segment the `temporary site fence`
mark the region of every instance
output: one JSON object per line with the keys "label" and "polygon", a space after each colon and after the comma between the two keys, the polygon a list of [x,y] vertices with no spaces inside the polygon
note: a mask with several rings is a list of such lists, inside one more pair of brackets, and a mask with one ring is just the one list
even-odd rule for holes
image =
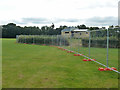
{"label": "temporary site fence", "polygon": [[[48,45],[57,46],[65,49],[69,51],[74,51],[74,53],[79,54],[80,54],[86,58],[91,59],[91,61],[93,61],[114,71],[118,73],[120,73],[119,69],[118,68],[118,57],[119,39],[120,29],[108,29],[104,30],[97,30],[85,32],[78,32],[69,34],[61,35],[17,35],[16,38],[16,42],[18,43],[31,44],[44,45]],[[117,70],[111,69],[111,67],[113,67],[117,68]]]}

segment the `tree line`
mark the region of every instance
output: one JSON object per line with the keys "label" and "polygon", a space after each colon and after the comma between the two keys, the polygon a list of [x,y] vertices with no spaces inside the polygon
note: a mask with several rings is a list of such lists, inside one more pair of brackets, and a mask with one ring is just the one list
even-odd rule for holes
{"label": "tree line", "polygon": [[[55,24],[54,26],[53,22],[51,26],[42,26],[41,28],[34,26],[25,26],[23,27],[15,25],[17,24],[11,23],[6,24],[8,25],[3,25],[2,28],[2,38],[15,38],[17,34],[18,35],[60,35],[61,34],[61,30],[62,30],[67,27],[69,26],[63,25],[65,26],[61,26],[55,29]],[[86,27],[86,25],[82,24],[84,25],[73,26],[76,28],[81,29],[86,29],[93,30],[100,29],[97,27]]]}

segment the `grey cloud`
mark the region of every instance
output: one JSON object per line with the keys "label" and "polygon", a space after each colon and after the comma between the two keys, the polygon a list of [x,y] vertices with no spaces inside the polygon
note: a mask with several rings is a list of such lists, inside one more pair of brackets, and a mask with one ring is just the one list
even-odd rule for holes
{"label": "grey cloud", "polygon": [[118,21],[117,17],[114,17],[110,16],[108,17],[94,17],[86,19],[81,19],[67,18],[68,19],[60,18],[54,18],[50,20],[51,19],[43,18],[22,18],[21,21],[14,21],[16,20],[12,21],[15,22],[17,24],[24,24],[22,25],[30,23],[35,24],[46,24],[57,23],[55,24],[65,22],[75,23],[75,22],[79,24],[82,22],[83,23],[84,21],[84,24],[91,26],[106,26],[113,25],[117,25]]}
{"label": "grey cloud", "polygon": [[66,19],[68,20],[64,20],[67,22],[79,22],[79,19]]}
{"label": "grey cloud", "polygon": [[72,23],[76,22],[79,22],[81,20],[72,18],[64,19],[57,18],[55,21],[56,23],[65,22],[74,22]]}
{"label": "grey cloud", "polygon": [[93,17],[86,20],[86,24],[89,25],[103,26],[116,25],[117,25],[118,20],[117,17],[114,17],[110,16],[108,17]]}
{"label": "grey cloud", "polygon": [[14,20],[12,20],[13,23],[19,24],[23,25],[28,23],[20,21]]}
{"label": "grey cloud", "polygon": [[46,24],[51,23],[45,18],[22,18],[22,21],[27,23],[40,24]]}
{"label": "grey cloud", "polygon": [[12,21],[18,24],[26,24],[30,23],[35,24],[49,24],[50,22],[48,19],[44,18],[22,18],[21,21],[13,20]]}
{"label": "grey cloud", "polygon": [[24,22],[37,24],[46,24],[51,23],[45,18],[23,18],[22,21]]}
{"label": "grey cloud", "polygon": [[20,24],[26,24],[30,23],[35,24],[49,24],[53,22],[54,23],[67,22],[74,22],[72,23],[76,22],[80,22],[78,21],[80,20],[71,18],[67,19],[59,18],[54,18],[53,20],[45,18],[35,18],[31,17],[33,18],[22,18],[21,21],[13,20],[11,20],[15,23]]}

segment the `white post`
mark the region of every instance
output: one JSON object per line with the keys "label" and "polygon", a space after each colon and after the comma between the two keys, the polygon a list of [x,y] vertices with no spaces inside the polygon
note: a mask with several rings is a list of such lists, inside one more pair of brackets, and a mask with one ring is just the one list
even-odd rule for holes
{"label": "white post", "polygon": [[108,66],[108,62],[109,50],[109,30],[107,28],[107,68]]}
{"label": "white post", "polygon": [[90,57],[90,53],[91,41],[91,32],[89,30],[89,59]]}

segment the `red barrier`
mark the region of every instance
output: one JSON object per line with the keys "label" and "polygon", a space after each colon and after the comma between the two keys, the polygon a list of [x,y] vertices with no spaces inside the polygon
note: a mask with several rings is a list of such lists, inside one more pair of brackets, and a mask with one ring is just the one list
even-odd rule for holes
{"label": "red barrier", "polygon": [[87,59],[83,59],[83,61],[89,61]]}
{"label": "red barrier", "polygon": [[111,67],[111,69],[116,70],[118,70],[114,67]]}
{"label": "red barrier", "polygon": [[88,61],[93,61],[90,59],[88,59]]}
{"label": "red barrier", "polygon": [[103,69],[106,71],[111,71],[111,69],[107,68]]}
{"label": "red barrier", "polygon": [[74,56],[81,56],[81,54],[74,54]]}
{"label": "red barrier", "polygon": [[100,71],[104,71],[104,68],[100,67],[97,69]]}
{"label": "red barrier", "polygon": [[91,60],[95,61],[97,60],[93,59]]}

